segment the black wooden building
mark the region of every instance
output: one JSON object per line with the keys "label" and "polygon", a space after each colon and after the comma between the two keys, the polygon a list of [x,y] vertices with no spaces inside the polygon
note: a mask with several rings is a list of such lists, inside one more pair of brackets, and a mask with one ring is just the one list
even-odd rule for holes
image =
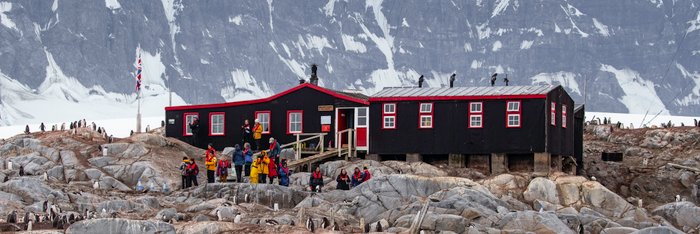
{"label": "black wooden building", "polygon": [[283,144],[296,141],[295,133],[328,133],[323,144],[331,143],[335,145],[335,132],[354,127],[358,133],[363,133],[356,142],[358,150],[367,150],[367,111],[369,103],[366,96],[360,94],[330,90],[310,83],[304,83],[290,89],[267,98],[245,101],[211,104],[166,107],[166,136],[180,139],[189,143],[193,142],[191,131],[187,123],[191,122],[196,116],[200,122],[197,147],[203,147],[210,142],[219,150],[242,142],[242,132],[241,127],[246,119],[250,121],[252,127],[255,119],[259,119],[263,126],[262,148],[268,148],[268,138],[273,137]]}
{"label": "black wooden building", "polygon": [[421,160],[423,156],[438,155],[450,155],[450,161],[454,160],[467,164],[485,163],[489,171],[498,173],[519,167],[530,168],[536,171],[545,171],[544,167],[561,167],[561,156],[574,156],[575,131],[574,122],[574,101],[561,86],[500,86],[502,87],[406,88],[387,88],[370,97],[370,127],[370,155],[394,155],[405,154],[408,160]]}

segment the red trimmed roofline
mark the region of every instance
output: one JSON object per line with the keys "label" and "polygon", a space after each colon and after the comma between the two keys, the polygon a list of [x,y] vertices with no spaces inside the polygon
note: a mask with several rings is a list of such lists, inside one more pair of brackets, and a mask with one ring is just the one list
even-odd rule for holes
{"label": "red trimmed roofline", "polygon": [[461,100],[496,100],[519,99],[546,99],[547,95],[545,94],[529,94],[527,95],[509,95],[487,96],[431,96],[409,97],[373,97],[369,98],[369,102],[384,102],[409,101],[438,101]]}
{"label": "red trimmed roofline", "polygon": [[242,101],[221,103],[179,106],[165,107],[166,112],[167,111],[190,110],[194,109],[217,108],[238,106],[262,103],[272,101],[283,96],[307,87],[332,96],[340,99],[365,105],[369,105],[368,101],[357,98],[352,97],[337,93],[332,91],[309,83],[305,83],[279,93],[266,98]]}

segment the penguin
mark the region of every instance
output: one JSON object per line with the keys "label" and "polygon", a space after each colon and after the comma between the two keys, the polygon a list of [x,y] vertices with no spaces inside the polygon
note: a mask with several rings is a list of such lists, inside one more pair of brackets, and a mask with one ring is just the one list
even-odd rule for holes
{"label": "penguin", "polygon": [[44,212],[48,213],[48,200],[45,200],[43,203],[43,210]]}
{"label": "penguin", "polygon": [[638,199],[637,204],[637,205],[639,208],[643,208],[643,203],[642,199]]}
{"label": "penguin", "polygon": [[19,176],[24,176],[25,175],[24,168],[25,167],[21,166],[19,168]]}
{"label": "penguin", "polygon": [[544,211],[543,207],[540,207],[539,212],[539,213],[543,213]]}
{"label": "penguin", "polygon": [[107,218],[108,215],[106,210],[104,207],[101,212],[101,218]]}
{"label": "penguin", "polygon": [[248,198],[249,198],[248,194],[245,194],[244,198],[244,202],[247,203],[249,202]]}
{"label": "penguin", "polygon": [[72,224],[73,223],[75,222],[75,215],[72,213],[71,213],[68,218],[68,223]]}
{"label": "penguin", "polygon": [[272,219],[269,219],[264,222],[268,225],[279,225],[279,224],[276,220]]}
{"label": "penguin", "polygon": [[9,223],[17,223],[17,220],[16,211],[13,210],[7,217],[6,222]]}
{"label": "penguin", "polygon": [[27,224],[29,221],[29,216],[30,218],[29,213],[30,212],[25,212],[25,216],[24,214],[22,222],[25,224]]}
{"label": "penguin", "polygon": [[331,227],[331,230],[336,231],[340,231],[340,228],[337,222],[334,221]]}
{"label": "penguin", "polygon": [[311,232],[315,232],[315,227],[312,219],[309,217],[306,222],[306,226],[307,230],[309,230]]}
{"label": "penguin", "polygon": [[595,176],[591,176],[591,181],[597,181],[597,178]]}
{"label": "penguin", "polygon": [[234,223],[240,223],[242,218],[243,217],[239,214],[237,214],[234,219]]}
{"label": "penguin", "polygon": [[149,192],[155,192],[156,190],[155,185],[153,181],[150,181],[149,184]]}
{"label": "penguin", "polygon": [[99,182],[98,181],[94,181],[93,186],[92,185],[93,189],[97,190],[98,188],[99,190]]}
{"label": "penguin", "polygon": [[330,225],[330,224],[329,220],[325,217],[322,218],[321,228],[324,229],[328,228]]}
{"label": "penguin", "polygon": [[233,203],[237,205],[238,204],[237,201],[237,197],[235,194],[233,197]]}
{"label": "penguin", "polygon": [[33,227],[33,221],[29,221],[27,224],[27,228],[26,231],[32,231]]}
{"label": "penguin", "polygon": [[44,172],[43,176],[43,180],[46,181],[48,181],[48,176],[47,172]]}
{"label": "penguin", "polygon": [[216,215],[218,219],[218,221],[223,221],[223,219],[221,215],[221,211],[219,210],[217,210],[216,213]]}
{"label": "penguin", "polygon": [[675,202],[680,202],[681,200],[680,195],[676,195],[675,198]]}
{"label": "penguin", "polygon": [[370,230],[370,224],[368,223],[366,223],[363,230],[363,233],[371,231]]}
{"label": "penguin", "polygon": [[383,232],[383,228],[380,221],[378,221],[376,227],[376,232]]}
{"label": "penguin", "polygon": [[52,227],[54,228],[58,228],[59,226],[59,219],[53,219],[52,222]]}

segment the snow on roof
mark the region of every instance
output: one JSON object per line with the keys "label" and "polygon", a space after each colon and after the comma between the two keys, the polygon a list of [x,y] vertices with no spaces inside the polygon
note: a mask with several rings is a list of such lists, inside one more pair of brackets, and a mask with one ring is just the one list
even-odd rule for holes
{"label": "snow on roof", "polygon": [[558,86],[548,85],[537,85],[533,86],[499,86],[461,87],[455,87],[451,88],[447,87],[437,88],[421,88],[417,87],[397,88],[386,88],[372,96],[373,98],[392,97],[436,97],[459,96],[492,96],[515,95],[541,95],[549,93]]}

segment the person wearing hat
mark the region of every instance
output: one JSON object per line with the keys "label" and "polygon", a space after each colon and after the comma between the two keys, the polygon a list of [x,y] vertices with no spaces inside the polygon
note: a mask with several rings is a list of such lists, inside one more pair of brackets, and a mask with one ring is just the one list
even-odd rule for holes
{"label": "person wearing hat", "polygon": [[282,159],[280,165],[281,163],[281,167],[279,169],[279,179],[280,177],[279,183],[281,186],[285,186],[288,187],[289,185],[289,180],[290,172],[288,166],[287,168],[287,163],[286,159]]}
{"label": "person wearing hat", "polygon": [[366,164],[364,167],[363,177],[362,178],[362,182],[365,182],[371,179],[371,174],[369,170],[368,171],[368,167]]}
{"label": "person wearing hat", "polygon": [[260,140],[262,137],[263,128],[259,120],[260,119],[255,119],[255,124],[253,128],[253,136],[256,146],[256,150],[259,151],[260,149]]}
{"label": "person wearing hat", "polygon": [[188,157],[183,157],[182,163],[179,168],[181,174],[182,184],[182,189],[186,189],[187,188],[187,184],[188,178],[187,169],[189,164],[189,160]]}
{"label": "person wearing hat", "polygon": [[252,129],[249,123],[249,120],[245,118],[244,123],[241,127],[242,137],[242,143],[240,144],[244,144],[248,142],[251,142],[252,138]]}

